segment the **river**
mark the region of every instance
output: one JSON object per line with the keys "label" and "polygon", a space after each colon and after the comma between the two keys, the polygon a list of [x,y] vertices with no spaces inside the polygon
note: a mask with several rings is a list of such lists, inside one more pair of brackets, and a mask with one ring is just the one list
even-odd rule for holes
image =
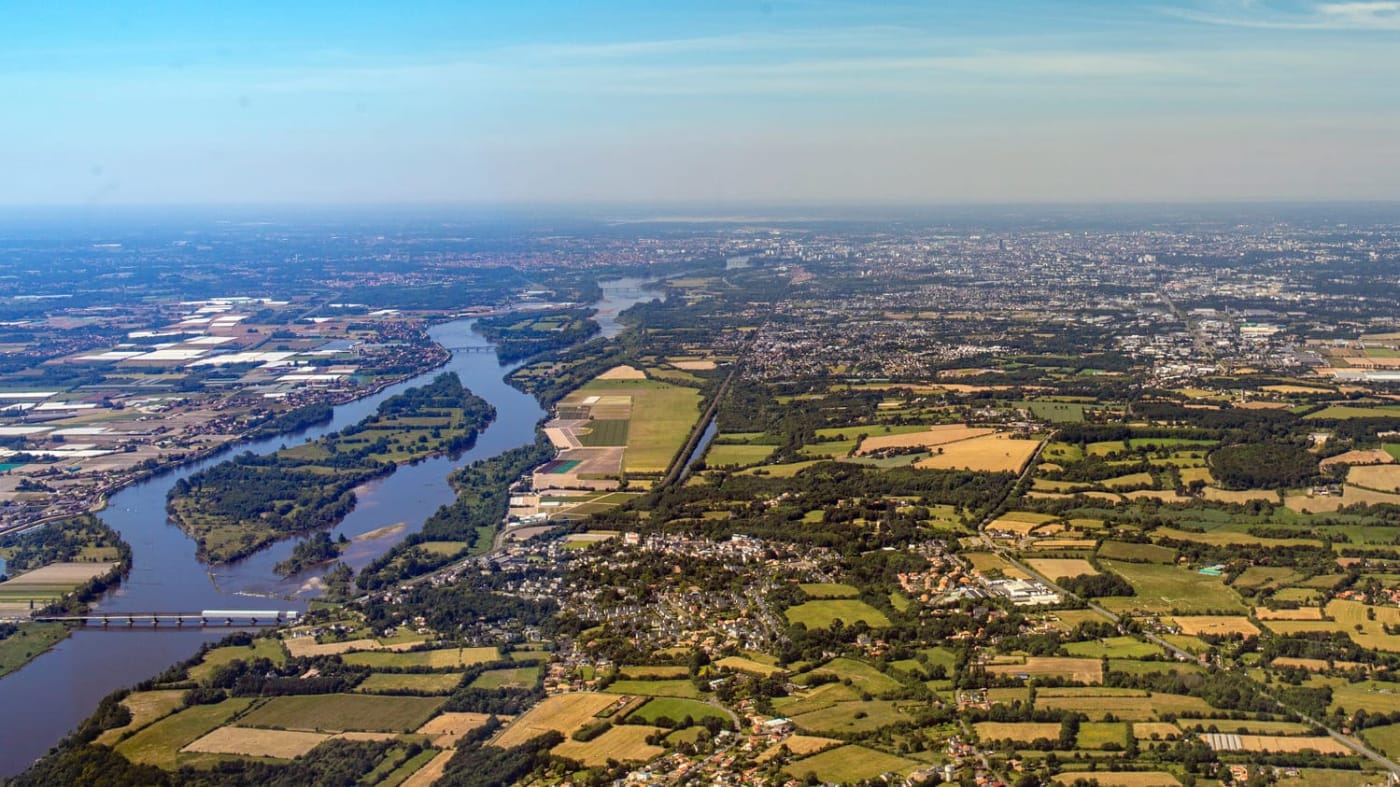
{"label": "river", "polygon": [[[418,528],[435,510],[455,498],[446,478],[454,468],[533,441],[535,424],[545,415],[534,398],[508,386],[494,352],[469,351],[493,346],[474,330],[472,320],[459,320],[432,327],[430,337],[453,352],[447,364],[362,399],[336,407],[330,423],[241,445],[236,450],[263,454],[323,436],[362,420],[385,399],[447,371],[456,372],[467,387],[496,407],[496,418],[467,452],[423,460],[358,489],[356,508],[330,533],[355,539],[379,531],[374,537],[357,539],[341,558],[358,570]],[[166,493],[176,481],[230,457],[223,453],[127,487],[111,497],[99,517],[122,534],[133,550],[133,569],[120,588],[94,605],[97,610],[115,612],[194,611],[205,609],[302,609],[318,591],[313,580],[320,572],[282,579],[272,567],[290,555],[294,540],[286,540],[230,566],[211,567],[197,560],[194,542],[168,520],[165,510]],[[45,654],[0,681],[0,777],[16,775],[89,715],[104,695],[154,676],[194,653],[202,643],[224,637],[229,629],[179,629],[167,628],[79,630]],[[643,287],[640,278],[602,282],[603,298],[595,304],[602,337],[612,338],[622,330],[616,316],[631,305],[660,295]]]}

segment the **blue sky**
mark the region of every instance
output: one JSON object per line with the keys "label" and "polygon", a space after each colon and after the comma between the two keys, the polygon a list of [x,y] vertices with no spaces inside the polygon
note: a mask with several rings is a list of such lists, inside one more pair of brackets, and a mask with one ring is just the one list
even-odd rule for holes
{"label": "blue sky", "polygon": [[1400,199],[1400,1],[1165,0],[1159,2],[849,2],[842,0],[580,2],[101,2],[8,0],[0,39],[0,204],[741,202],[932,203],[1294,199]]}

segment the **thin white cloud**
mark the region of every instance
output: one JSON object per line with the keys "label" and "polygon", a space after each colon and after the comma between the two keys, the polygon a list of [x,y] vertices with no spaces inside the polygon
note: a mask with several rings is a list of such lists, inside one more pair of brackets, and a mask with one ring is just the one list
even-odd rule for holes
{"label": "thin white cloud", "polygon": [[1222,5],[1218,3],[1208,8],[1192,8],[1170,7],[1161,9],[1164,13],[1184,20],[1220,26],[1280,30],[1354,31],[1400,31],[1400,3],[1393,0],[1366,0],[1312,3],[1301,10],[1290,11],[1273,8],[1263,3],[1245,0]]}

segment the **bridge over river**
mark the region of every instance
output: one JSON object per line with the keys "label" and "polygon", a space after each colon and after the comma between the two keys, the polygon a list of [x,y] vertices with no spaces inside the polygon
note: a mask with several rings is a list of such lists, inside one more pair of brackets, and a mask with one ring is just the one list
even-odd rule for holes
{"label": "bridge over river", "polygon": [[81,615],[61,616],[41,616],[33,619],[48,622],[75,622],[87,626],[97,626],[108,628],[114,625],[128,627],[143,626],[158,627],[164,624],[177,627],[194,626],[243,626],[278,625],[296,620],[299,615],[298,611],[268,610],[204,610],[197,612],[95,612]]}

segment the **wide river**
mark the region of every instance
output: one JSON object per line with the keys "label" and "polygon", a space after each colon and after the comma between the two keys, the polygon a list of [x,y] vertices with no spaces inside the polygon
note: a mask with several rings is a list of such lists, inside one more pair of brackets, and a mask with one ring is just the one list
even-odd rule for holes
{"label": "wide river", "polygon": [[[313,428],[240,445],[234,450],[267,453],[340,430],[372,413],[383,400],[446,371],[456,372],[466,386],[496,407],[496,419],[467,452],[411,464],[360,489],[355,510],[330,532],[354,538],[379,531],[385,535],[355,540],[342,559],[358,570],[415,530],[433,513],[455,497],[446,479],[454,468],[533,441],[535,424],[545,415],[534,398],[507,385],[489,341],[473,331],[473,320],[459,320],[432,327],[429,335],[453,353],[447,364],[368,397],[336,407],[331,422]],[[290,554],[294,541],[284,541],[235,564],[214,569],[196,559],[194,542],[166,518],[165,497],[174,482],[230,457],[223,453],[128,487],[111,497],[100,517],[123,535],[133,548],[133,569],[121,588],[94,606],[111,612],[194,611],[206,609],[302,609],[317,592],[312,574],[283,580],[272,567]],[[92,712],[103,695],[153,676],[193,654],[203,642],[224,637],[229,629],[115,628],[80,630],[0,683],[0,777],[18,774]],[[622,279],[603,283],[603,298],[594,305],[603,336],[610,338],[622,330],[616,316],[631,305],[660,295],[642,288],[640,279]]]}

